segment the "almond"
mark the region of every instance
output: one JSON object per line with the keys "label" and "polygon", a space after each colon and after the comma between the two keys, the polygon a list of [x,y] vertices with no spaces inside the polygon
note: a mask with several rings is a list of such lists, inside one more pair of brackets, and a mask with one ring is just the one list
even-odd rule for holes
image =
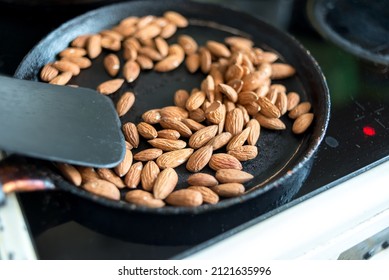
{"label": "almond", "polygon": [[160,156],[161,154],[162,156],[163,151],[162,149],[154,148],[149,148],[151,149],[146,149],[139,152],[134,155],[134,159],[140,161],[150,161],[154,160]]}
{"label": "almond", "polygon": [[99,180],[90,181],[84,184],[82,187],[89,192],[112,200],[120,200],[120,193],[117,187],[113,184],[107,181],[99,179]]}
{"label": "almond", "polygon": [[260,126],[261,126],[268,129],[277,130],[282,130],[286,129],[286,127],[285,125],[280,119],[276,118],[269,118],[260,113],[258,113],[257,115],[256,113],[255,119],[259,122]]}
{"label": "almond", "polygon": [[204,111],[200,108],[197,109],[189,112],[189,116],[191,120],[192,119],[200,123],[201,122],[205,120],[206,119]]}
{"label": "almond", "polygon": [[106,71],[111,77],[115,77],[118,73],[120,69],[120,61],[117,55],[112,53],[105,56],[103,63],[104,67]]}
{"label": "almond", "polygon": [[125,183],[127,187],[132,188],[136,188],[139,184],[141,180],[141,175],[143,167],[143,166],[142,162],[138,162],[136,163],[135,163],[131,166],[124,179],[124,183]]}
{"label": "almond", "polygon": [[192,93],[187,100],[186,104],[186,108],[188,111],[192,111],[197,109],[201,107],[202,104],[204,103],[206,96],[205,92],[201,91],[197,91],[197,92]]}
{"label": "almond", "polygon": [[241,170],[242,166],[240,162],[234,157],[228,154],[222,153],[218,153],[220,154],[213,154],[209,162],[209,166],[214,170],[225,169],[234,169]]}
{"label": "almond", "polygon": [[249,115],[247,110],[246,107],[240,104],[237,104],[236,107],[240,109],[242,111],[243,115],[244,125],[245,125],[249,122],[250,118],[250,115]]}
{"label": "almond", "polygon": [[[138,55],[138,51],[136,47],[132,46],[134,45],[130,43],[125,43],[124,45],[123,54],[123,58],[127,61],[135,61],[140,55]],[[152,64],[153,63],[151,59],[149,57],[142,55],[145,57],[146,57],[151,60]],[[126,40],[125,42],[127,42]]]}
{"label": "almond", "polygon": [[231,52],[230,51],[224,44],[211,40],[210,40],[206,42],[206,46],[211,53],[213,55],[217,57],[223,57],[227,58],[231,56]]}
{"label": "almond", "polygon": [[120,188],[124,188],[125,186],[125,185],[121,178],[114,173],[111,169],[103,168],[98,168],[97,171],[98,175],[103,179],[114,184],[116,187]]}
{"label": "almond", "polygon": [[243,114],[241,110],[238,108],[236,108],[226,114],[225,129],[225,131],[229,132],[233,135],[235,135],[239,133],[243,130],[244,122]]}
{"label": "almond", "polygon": [[88,55],[91,59],[93,59],[97,58],[100,54],[102,50],[101,43],[101,35],[97,34],[93,34],[95,35],[91,35],[88,39],[86,47]]}
{"label": "almond", "polygon": [[307,113],[300,115],[294,122],[292,128],[293,133],[298,134],[304,133],[311,124],[313,120],[314,116],[313,113]]}
{"label": "almond", "polygon": [[180,135],[178,131],[171,129],[164,129],[157,132],[157,137],[160,138],[168,139],[177,140],[180,138]]}
{"label": "almond", "polygon": [[132,107],[135,101],[135,96],[133,92],[125,92],[119,99],[116,105],[116,110],[119,116],[120,117],[125,115]]}
{"label": "almond", "polygon": [[152,124],[156,124],[160,122],[161,118],[162,118],[160,113],[160,109],[152,109],[147,111],[142,114],[142,119],[147,123]]}
{"label": "almond", "polygon": [[113,93],[117,91],[123,85],[124,81],[124,79],[111,79],[113,80],[109,80],[102,83],[97,86],[97,91],[101,93],[101,94],[108,95]]}
{"label": "almond", "polygon": [[59,60],[61,61],[56,61],[51,65],[61,72],[71,72],[73,76],[77,76],[80,72],[80,69],[78,65],[70,61],[64,60]]}
{"label": "almond", "polygon": [[160,149],[164,151],[172,151],[182,149],[186,147],[186,142],[182,140],[176,140],[160,138],[156,138],[156,139],[149,140],[148,143],[154,147]]}
{"label": "almond", "polygon": [[298,93],[294,92],[289,92],[287,95],[287,110],[290,111],[296,107],[300,102],[300,95]]}
{"label": "almond", "polygon": [[80,172],[73,166],[69,164],[65,163],[58,163],[54,166],[56,166],[64,177],[73,184],[77,186],[80,186],[82,182],[82,178]]}
{"label": "almond", "polygon": [[65,85],[69,82],[72,77],[72,73],[70,72],[62,72],[62,73],[58,75],[52,79],[51,79],[49,83],[51,84],[60,85]]}
{"label": "almond", "polygon": [[218,126],[216,125],[212,125],[199,130],[193,134],[190,138],[188,143],[190,147],[196,149],[201,147],[211,140],[216,134],[218,130]]}
{"label": "almond", "polygon": [[186,125],[193,131],[197,131],[204,128],[206,127],[200,123],[195,121],[196,120],[188,119],[183,119],[182,122]]}
{"label": "almond", "polygon": [[168,72],[173,70],[177,68],[182,63],[182,59],[179,57],[175,55],[170,55],[160,61],[154,66],[154,70],[158,72]]}
{"label": "almond", "polygon": [[248,145],[243,145],[245,146],[240,146],[235,148],[228,151],[228,154],[233,156],[239,160],[240,161],[245,161],[253,159],[257,157],[258,153],[258,149],[256,146]]}
{"label": "almond", "polygon": [[160,110],[160,114],[162,118],[173,118],[179,120],[185,119],[188,118],[189,114],[188,111],[183,108],[176,106],[168,106],[166,107],[165,107]]}
{"label": "almond", "polygon": [[199,69],[200,65],[200,58],[199,54],[195,53],[187,55],[187,56],[185,60],[185,64],[188,71],[193,74],[194,73]]}
{"label": "almond", "polygon": [[216,136],[207,143],[207,145],[211,145],[213,148],[213,150],[216,150],[224,146],[231,140],[232,136],[232,134],[228,132],[224,132]]}
{"label": "almond", "polygon": [[157,37],[160,33],[161,31],[161,27],[156,24],[150,23],[142,28],[137,30],[134,35],[136,38],[143,39],[148,39]]}
{"label": "almond", "polygon": [[270,77],[271,69],[270,65],[265,63],[261,65],[262,69],[260,69],[243,77],[242,80],[244,84],[243,85],[242,91],[254,91],[260,87],[264,82],[265,79]]}
{"label": "almond", "polygon": [[240,170],[230,169],[221,169],[217,171],[215,176],[220,183],[244,183],[249,181],[254,178],[254,176],[246,172]]}
{"label": "almond", "polygon": [[162,28],[160,35],[162,38],[167,39],[174,35],[177,29],[177,27],[176,25],[172,23],[168,23],[167,25]]}
{"label": "almond", "polygon": [[112,50],[110,51],[115,51],[115,52],[120,50],[121,48],[121,41],[110,36],[102,36],[101,39],[101,47],[105,49]]}
{"label": "almond", "polygon": [[227,183],[223,184],[220,184],[216,186],[211,188],[212,190],[220,196],[229,198],[232,197],[236,197],[242,195],[245,191],[245,189],[243,185],[239,183]]}
{"label": "almond", "polygon": [[281,116],[281,112],[280,111],[268,98],[264,97],[259,97],[257,101],[257,102],[261,108],[261,113],[265,116],[269,118],[278,118]]}
{"label": "almond", "polygon": [[81,176],[82,180],[82,184],[85,184],[86,182],[93,181],[99,179],[101,179],[99,175],[95,172],[94,168],[90,167],[88,167],[78,166],[77,169],[79,172]]}
{"label": "almond", "polygon": [[145,122],[140,122],[137,126],[138,133],[144,138],[147,139],[152,139],[156,138],[158,134],[157,133],[156,129],[151,125]]}
{"label": "almond", "polygon": [[138,50],[138,54],[144,55],[149,58],[153,61],[158,61],[162,60],[163,57],[162,56],[158,51],[153,48],[149,47],[142,47]]}
{"label": "almond", "polygon": [[192,135],[192,131],[190,130],[188,126],[187,126],[182,122],[178,120],[171,118],[162,118],[160,121],[161,126],[166,129],[173,129],[179,132],[181,136],[185,137],[189,137]]}
{"label": "almond", "polygon": [[134,147],[137,148],[139,144],[139,134],[137,128],[134,123],[128,122],[121,126],[126,140]]}
{"label": "almond", "polygon": [[178,180],[178,176],[176,172],[173,168],[166,168],[159,173],[155,181],[153,189],[153,193],[155,198],[160,199],[164,199],[171,193],[172,193],[177,184]]}
{"label": "almond", "polygon": [[148,70],[153,69],[154,65],[153,61],[149,58],[146,56],[142,55],[138,55],[136,59],[136,61],[139,65],[142,70]]}
{"label": "almond", "polygon": [[205,111],[205,115],[206,117],[211,123],[218,124],[222,121],[223,121],[225,117],[225,113],[223,109],[223,105],[219,102],[217,101],[215,101],[211,103]]}
{"label": "almond", "polygon": [[51,65],[53,64],[46,64],[42,69],[40,73],[40,77],[42,81],[47,82],[48,82],[55,78],[59,73],[59,72],[56,68]]}
{"label": "almond", "polygon": [[303,102],[299,104],[290,111],[288,115],[291,119],[295,119],[304,114],[309,112],[311,108],[311,106],[310,102]]}
{"label": "almond", "polygon": [[232,138],[229,142],[226,148],[227,151],[243,146],[247,139],[251,130],[251,128],[250,127],[246,127],[242,132],[232,137]]}
{"label": "almond", "polygon": [[59,57],[63,58],[64,57],[81,57],[86,55],[87,53],[87,52],[84,48],[72,47],[68,47],[59,53]]}
{"label": "almond", "polygon": [[251,127],[249,135],[247,139],[247,143],[250,145],[256,145],[260,135],[260,126],[259,122],[255,119],[251,119],[246,125],[246,127]]}
{"label": "almond", "polygon": [[226,84],[218,84],[218,90],[224,94],[228,99],[229,100],[235,103],[238,101],[238,95],[234,88]]}
{"label": "almond", "polygon": [[255,116],[260,110],[261,109],[258,103],[256,102],[252,102],[243,106],[245,107],[245,108],[247,112],[250,116]]}
{"label": "almond", "polygon": [[271,74],[270,78],[273,79],[283,79],[288,78],[294,75],[296,71],[295,68],[288,64],[282,63],[272,63],[271,66]]}
{"label": "almond", "polygon": [[183,89],[180,89],[176,91],[174,97],[174,104],[179,107],[184,108],[185,108],[186,103],[189,97],[189,92]]}
{"label": "almond", "polygon": [[189,190],[193,190],[197,191],[201,193],[203,199],[203,203],[214,204],[218,203],[219,201],[219,196],[213,191],[209,188],[204,186],[192,186],[188,187]]}
{"label": "almond", "polygon": [[241,50],[244,50],[251,49],[254,44],[251,40],[243,37],[235,36],[232,36],[225,38],[225,40],[224,40],[228,45],[236,47]]}
{"label": "almond", "polygon": [[213,102],[214,100],[215,83],[213,78],[211,75],[207,75],[205,79],[202,81],[201,86],[201,91],[205,92],[206,96],[208,99],[208,101]]}
{"label": "almond", "polygon": [[203,198],[201,193],[197,191],[189,189],[181,189],[170,194],[165,200],[168,204],[176,206],[195,207],[201,205],[203,202]]}
{"label": "almond", "polygon": [[88,34],[84,34],[86,35],[80,35],[78,36],[74,39],[73,40],[70,45],[72,46],[70,47],[83,48],[85,47],[87,42],[90,35]]}
{"label": "almond", "polygon": [[154,39],[155,45],[156,48],[163,57],[166,57],[168,54],[168,50],[169,46],[165,39],[161,37],[158,37]]}
{"label": "almond", "polygon": [[215,186],[219,183],[218,182],[215,177],[209,174],[203,173],[195,173],[197,174],[190,175],[187,180],[188,184],[196,186],[200,186],[211,187]]}
{"label": "almond", "polygon": [[75,57],[69,56],[71,57],[65,57],[60,60],[64,60],[69,61],[77,65],[80,69],[84,69],[89,68],[92,64],[91,60],[86,57]]}
{"label": "almond", "polygon": [[124,158],[120,164],[114,168],[115,173],[120,177],[126,175],[130,168],[132,164],[133,160],[133,156],[131,150],[126,149]]}
{"label": "almond", "polygon": [[188,21],[184,16],[177,12],[173,11],[166,11],[163,15],[163,16],[178,27],[183,28],[188,26]]}
{"label": "almond", "polygon": [[[231,64],[227,69],[225,75],[225,79],[228,83],[228,84],[232,81],[241,81],[241,86],[242,88],[243,84],[243,80],[242,82],[241,80],[244,74],[243,67],[237,64]],[[239,88],[239,84],[234,86],[238,86]]]}
{"label": "almond", "polygon": [[162,169],[169,168],[169,167],[174,168],[186,162],[190,156],[194,151],[192,148],[184,148],[186,149],[177,150],[165,153],[158,157],[156,161],[157,165]]}
{"label": "almond", "polygon": [[134,190],[127,193],[126,192],[125,199],[126,201],[134,204],[137,205],[145,206],[151,208],[160,208],[164,206],[165,206],[165,204],[162,200],[158,199],[155,199],[152,194],[146,191],[141,190],[137,189],[139,190]]}
{"label": "almond", "polygon": [[198,49],[198,45],[196,41],[191,36],[183,34],[178,37],[178,42],[182,48],[183,48],[186,55],[194,54],[197,50]]}
{"label": "almond", "polygon": [[142,188],[147,191],[152,191],[154,186],[155,181],[157,177],[160,172],[160,170],[157,164],[153,161],[148,161],[144,166],[141,173],[141,180]]}
{"label": "almond", "polygon": [[200,148],[191,155],[188,160],[185,168],[191,172],[198,172],[204,168],[208,163],[212,155],[213,151],[213,150],[212,146],[208,145],[201,148]]}
{"label": "almond", "polygon": [[281,114],[281,116],[285,114],[287,111],[288,101],[287,96],[285,92],[279,92],[279,93],[276,100],[275,104],[279,110]]}
{"label": "almond", "polygon": [[123,68],[123,75],[127,82],[130,83],[136,80],[138,77],[140,73],[140,68],[139,64],[135,61],[128,60],[124,65]]}
{"label": "almond", "polygon": [[200,65],[201,71],[205,74],[209,72],[211,67],[212,62],[212,58],[211,54],[209,50],[203,47],[199,49],[200,61]]}

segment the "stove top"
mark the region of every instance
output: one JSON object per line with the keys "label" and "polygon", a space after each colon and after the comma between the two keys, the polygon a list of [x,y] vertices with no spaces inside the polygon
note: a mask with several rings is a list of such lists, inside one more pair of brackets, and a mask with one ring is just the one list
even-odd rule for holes
{"label": "stove top", "polygon": [[[332,101],[331,116],[326,136],[314,160],[310,175],[290,204],[303,200],[337,185],[338,183],[389,159],[389,67],[364,61],[322,38],[310,25],[305,14],[305,1],[295,1],[224,1],[223,5],[229,5],[242,10],[255,11],[255,15],[295,36],[313,55],[321,67],[327,79]],[[132,242],[100,233],[78,222],[66,201],[69,195],[63,192],[43,193],[20,193],[19,199],[32,234],[38,257],[42,259],[163,259],[174,258],[196,245],[168,246]],[[67,20],[83,12],[83,10],[68,11],[64,14],[58,15],[49,9],[31,12],[18,8],[5,6],[0,8],[0,33],[3,40],[0,46],[0,74],[12,76],[24,56],[41,38]],[[265,218],[277,212],[277,208],[268,213],[258,213],[256,218],[261,217]],[[239,217],[231,217],[237,221],[230,223],[238,225],[246,221],[239,221]]]}

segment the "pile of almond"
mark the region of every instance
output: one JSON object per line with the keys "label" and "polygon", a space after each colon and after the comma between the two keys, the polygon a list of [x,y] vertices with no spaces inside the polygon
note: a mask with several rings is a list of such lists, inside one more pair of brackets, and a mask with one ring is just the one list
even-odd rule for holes
{"label": "pile of almond", "polygon": [[[106,95],[121,95],[115,107],[120,118],[128,113],[135,102],[136,92],[120,91],[124,83],[132,83],[141,75],[141,71],[153,70],[160,72],[172,71],[184,63],[189,74],[201,71],[205,77],[198,87],[191,90],[179,89],[172,95],[173,105],[162,108],[156,108],[143,113],[141,123],[123,122],[122,130],[126,141],[126,153],[122,162],[113,169],[74,166],[56,162],[57,167],[68,180],[94,194],[119,201],[122,193],[127,202],[148,207],[179,206],[198,206],[204,203],[215,204],[220,199],[242,195],[245,191],[244,183],[252,179],[252,175],[242,170],[242,162],[254,159],[259,155],[257,144],[261,127],[273,130],[283,130],[287,127],[280,118],[286,114],[293,120],[292,132],[302,134],[311,125],[313,118],[310,102],[301,102],[297,92],[288,92],[284,85],[276,82],[281,79],[287,79],[295,74],[295,70],[291,65],[280,62],[277,54],[257,48],[250,39],[234,36],[226,38],[224,42],[210,40],[202,47],[189,35],[179,35],[176,42],[168,44],[168,39],[173,36],[178,28],[188,27],[188,20],[176,11],[166,11],[161,18],[151,15],[140,17],[129,16],[112,28],[96,34],[85,34],[74,39],[67,48],[58,54],[59,59],[44,66],[40,74],[41,80],[54,84],[65,85],[83,69],[90,67],[93,59],[103,54],[104,68],[111,79],[100,82],[96,91]],[[192,175],[187,178],[187,188],[177,190],[178,175],[174,168],[184,164]],[[208,166],[215,171],[214,175],[200,172]],[[140,141],[147,141],[149,148],[139,149]]]}

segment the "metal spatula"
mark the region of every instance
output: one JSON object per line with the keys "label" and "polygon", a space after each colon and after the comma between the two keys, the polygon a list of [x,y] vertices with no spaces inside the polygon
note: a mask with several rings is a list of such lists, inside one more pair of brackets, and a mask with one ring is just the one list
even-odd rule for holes
{"label": "metal spatula", "polygon": [[124,158],[125,144],[123,136],[120,130],[120,121],[111,100],[95,91],[83,88],[74,88],[67,86],[58,86],[37,82],[22,80],[0,76],[0,149],[10,153],[19,154],[37,158],[74,164],[79,165],[99,167],[114,167]]}

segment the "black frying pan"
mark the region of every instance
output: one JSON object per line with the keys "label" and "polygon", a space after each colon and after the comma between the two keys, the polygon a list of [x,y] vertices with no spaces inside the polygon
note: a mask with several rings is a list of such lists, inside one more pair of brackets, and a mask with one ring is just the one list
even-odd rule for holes
{"label": "black frying pan", "polygon": [[[10,165],[17,166],[16,170],[27,178],[37,177],[54,183],[58,189],[65,190],[74,195],[69,203],[78,221],[98,231],[121,238],[143,242],[173,244],[198,243],[291,200],[299,189],[309,173],[314,155],[325,133],[329,117],[330,99],[325,79],[319,67],[308,51],[290,36],[263,22],[248,15],[214,5],[187,2],[165,1],[142,1],[117,4],[97,9],[70,21],[48,35],[26,56],[15,73],[15,77],[22,79],[37,80],[41,67],[47,63],[54,60],[57,53],[65,48],[77,35],[96,32],[111,27],[127,16],[160,15],[167,10],[175,10],[189,18],[191,25],[185,29],[180,29],[170,42],[176,42],[177,35],[185,33],[191,35],[201,44],[210,39],[221,41],[228,36],[237,35],[250,37],[260,48],[277,52],[282,60],[296,67],[297,73],[295,77],[281,81],[289,90],[299,92],[303,100],[311,101],[315,119],[313,125],[304,135],[296,136],[291,131],[292,122],[284,117],[288,130],[279,132],[262,130],[259,144],[260,155],[255,159],[243,164],[245,170],[253,174],[255,178],[246,185],[247,193],[239,197],[224,200],[215,205],[203,205],[197,208],[175,207],[166,207],[159,209],[150,209],[119,201],[113,201],[90,194],[64,180],[49,163],[22,158],[13,158],[14,164],[4,163],[10,171]],[[198,86],[204,75],[200,73],[189,75],[184,65],[172,72],[160,74],[152,71],[143,73],[135,83],[128,85],[112,97],[115,102],[125,90],[134,90],[137,96],[137,101],[129,114],[122,118],[123,122],[130,121],[139,122],[141,113],[152,108],[157,108],[172,104],[173,94],[179,88],[191,89]],[[94,66],[75,78],[70,82],[86,87],[95,88],[101,81],[109,79],[102,66],[102,55],[95,61]],[[186,178],[189,174],[183,166],[177,169],[180,178],[178,188],[184,187]],[[101,215],[111,218],[101,220]]]}

